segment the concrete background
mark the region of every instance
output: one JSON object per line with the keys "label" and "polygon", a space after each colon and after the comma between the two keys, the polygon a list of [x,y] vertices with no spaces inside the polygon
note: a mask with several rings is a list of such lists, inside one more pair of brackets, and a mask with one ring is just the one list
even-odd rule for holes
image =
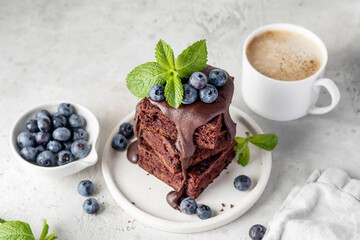
{"label": "concrete background", "polygon": [[[360,178],[359,168],[360,110],[360,2],[355,0],[341,1],[282,1],[278,0],[248,1],[231,0],[221,1],[162,1],[158,0],[140,1],[56,1],[42,0],[36,1],[0,0],[0,153],[0,217],[9,220],[22,220],[30,223],[34,232],[38,237],[42,227],[42,218],[47,218],[51,229],[56,229],[59,239],[140,239],[248,239],[248,229],[255,223],[266,225],[293,187],[303,183],[315,168],[341,167],[353,177]],[[225,69],[237,78],[233,104],[246,112],[258,122],[265,132],[275,132],[279,137],[279,145],[273,153],[273,167],[268,186],[259,201],[244,215],[232,223],[218,229],[200,234],[182,235],[159,232],[131,219],[115,202],[108,191],[103,180],[100,163],[75,175],[62,178],[46,178],[19,171],[8,144],[10,126],[21,113],[33,106],[48,101],[64,99],[82,104],[94,112],[101,124],[101,150],[111,130],[126,114],[133,110],[138,100],[127,91],[124,81],[128,72],[141,63],[154,60],[154,46],[161,37],[173,47],[176,56],[189,44],[201,38],[207,38],[209,63]],[[320,116],[308,116],[297,121],[275,122],[258,117],[246,107],[240,94],[242,44],[247,35],[256,28],[266,24],[284,22],[301,25],[315,32],[325,43],[330,53],[326,76],[334,80],[340,89],[342,96],[341,102],[333,112]],[[90,179],[96,184],[96,198],[102,203],[101,213],[95,216],[86,215],[81,208],[84,198],[77,194],[76,187],[81,179]],[[317,105],[327,105],[330,97],[324,92]]]}

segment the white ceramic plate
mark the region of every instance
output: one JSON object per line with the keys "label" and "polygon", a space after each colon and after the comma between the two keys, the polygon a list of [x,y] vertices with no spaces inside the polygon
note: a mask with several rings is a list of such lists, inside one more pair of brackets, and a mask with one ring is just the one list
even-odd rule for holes
{"label": "white ceramic plate", "polygon": [[[265,188],[270,175],[272,162],[271,153],[250,145],[251,158],[249,164],[244,168],[236,162],[237,156],[221,174],[200,195],[196,200],[199,203],[208,205],[212,210],[213,216],[206,220],[200,220],[196,215],[185,215],[178,211],[171,208],[166,201],[166,195],[172,188],[148,173],[137,165],[129,162],[126,157],[126,151],[122,152],[117,152],[111,148],[111,141],[114,135],[117,134],[120,124],[124,122],[132,122],[134,116],[134,112],[125,117],[113,130],[107,140],[104,150],[102,162],[103,175],[106,183],[111,193],[120,206],[131,216],[142,223],[154,228],[164,231],[179,233],[190,233],[206,231],[219,227],[231,222],[239,217],[243,214],[259,199]],[[230,113],[237,126],[237,136],[245,136],[245,132],[248,131],[252,134],[259,134],[263,132],[259,126],[246,114],[235,107],[231,106]],[[246,175],[251,178],[252,182],[251,188],[247,191],[243,192],[236,190],[233,186],[233,182],[235,177],[242,174]],[[131,138],[131,142],[135,140]]]}
{"label": "white ceramic plate", "polygon": [[84,117],[86,121],[85,129],[88,135],[88,142],[91,146],[91,150],[88,156],[84,158],[62,166],[48,167],[42,167],[24,160],[20,155],[20,150],[17,144],[17,137],[21,132],[26,131],[26,122],[30,119],[34,119],[36,112],[43,109],[48,110],[52,114],[56,112],[59,104],[66,101],[57,101],[43,104],[32,108],[20,116],[11,129],[10,138],[10,146],[15,157],[19,165],[26,171],[30,172],[35,175],[41,175],[53,177],[59,177],[71,175],[95,164],[98,160],[98,156],[97,152],[99,144],[99,135],[100,129],[98,120],[92,112],[80,104],[72,103],[71,104],[74,108],[75,112]]}

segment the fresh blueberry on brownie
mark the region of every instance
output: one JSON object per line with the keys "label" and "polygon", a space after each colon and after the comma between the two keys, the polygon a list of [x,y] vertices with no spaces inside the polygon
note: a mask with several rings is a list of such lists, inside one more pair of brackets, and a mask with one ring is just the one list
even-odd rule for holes
{"label": "fresh blueberry on brownie", "polygon": [[151,99],[155,101],[161,101],[165,99],[165,91],[164,93],[165,87],[163,85],[159,84],[157,84],[153,85],[150,89],[149,94]]}
{"label": "fresh blueberry on brownie", "polygon": [[205,87],[207,83],[207,78],[205,74],[201,72],[195,72],[190,76],[189,80],[189,84],[196,89],[201,89]]}
{"label": "fresh blueberry on brownie", "polygon": [[248,176],[244,175],[241,175],[237,177],[234,180],[234,186],[237,190],[241,191],[245,191],[249,189],[251,185],[251,180]]}
{"label": "fresh blueberry on brownie", "polygon": [[183,199],[180,204],[180,208],[181,212],[182,212],[189,215],[196,213],[197,205],[196,201],[192,198],[190,197],[186,197],[188,198]]}
{"label": "fresh blueberry on brownie", "polygon": [[264,236],[266,232],[266,228],[263,226],[259,224],[252,226],[249,231],[249,235],[252,240],[259,240],[263,239]]}
{"label": "fresh blueberry on brownie", "polygon": [[183,99],[181,103],[186,105],[194,103],[196,100],[198,95],[197,91],[194,87],[189,84],[185,84],[183,85],[184,93]]}
{"label": "fresh blueberry on brownie", "polygon": [[94,194],[95,189],[93,183],[89,180],[82,180],[78,185],[78,193],[83,196],[87,197],[92,195],[93,194]]}
{"label": "fresh blueberry on brownie", "polygon": [[199,90],[199,94],[201,101],[203,101],[205,103],[212,103],[216,100],[218,96],[218,92],[216,88],[212,85],[211,84],[207,84],[205,87]]}
{"label": "fresh blueberry on brownie", "polygon": [[121,134],[126,138],[128,139],[134,135],[133,129],[133,125],[129,123],[125,122],[120,125],[119,132]]}
{"label": "fresh blueberry on brownie", "polygon": [[87,198],[83,204],[83,208],[85,212],[89,214],[93,214],[97,213],[99,209],[99,205],[96,199],[92,198],[89,198],[88,200]]}
{"label": "fresh blueberry on brownie", "polygon": [[221,87],[221,86],[225,85],[226,81],[227,81],[228,77],[225,71],[220,69],[214,69],[210,71],[209,76],[209,82],[213,85],[217,87]]}

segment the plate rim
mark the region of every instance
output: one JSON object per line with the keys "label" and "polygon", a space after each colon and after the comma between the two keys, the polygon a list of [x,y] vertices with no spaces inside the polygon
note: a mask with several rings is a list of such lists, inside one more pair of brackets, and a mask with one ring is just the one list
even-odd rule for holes
{"label": "plate rim", "polygon": [[[107,156],[111,145],[111,140],[114,132],[125,119],[129,118],[135,114],[135,110],[134,110],[121,119],[121,120],[112,130],[106,141],[103,152],[102,159],[102,172],[105,183],[110,193],[119,206],[129,215],[138,221],[148,226],[162,231],[176,233],[192,233],[208,231],[225,225],[237,219],[250,209],[258,200],[263,193],[267,185],[270,175],[272,167],[272,159],[271,152],[260,149],[261,155],[263,155],[269,167],[263,170],[262,176],[257,183],[256,187],[252,189],[253,193],[253,201],[245,207],[235,212],[231,211],[223,213],[214,217],[205,220],[193,222],[183,222],[163,219],[152,215],[140,209],[131,203],[117,186],[112,176],[109,166],[110,160]],[[263,131],[259,125],[247,114],[233,105],[230,105],[230,114],[235,111],[235,115],[241,116],[254,130],[258,134],[263,134]]]}

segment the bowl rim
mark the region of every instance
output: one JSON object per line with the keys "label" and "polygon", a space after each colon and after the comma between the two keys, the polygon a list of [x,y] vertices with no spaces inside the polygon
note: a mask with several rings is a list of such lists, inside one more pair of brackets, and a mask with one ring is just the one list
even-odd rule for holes
{"label": "bowl rim", "polygon": [[[14,122],[11,128],[9,141],[10,147],[13,153],[17,159],[24,167],[25,164],[29,168],[35,169],[39,171],[48,172],[46,173],[63,171],[67,169],[69,170],[78,164],[81,168],[80,171],[84,169],[97,163],[98,159],[98,147],[99,143],[100,127],[99,122],[97,118],[93,112],[84,106],[78,103],[67,101],[49,101],[32,107],[19,115]],[[39,166],[26,160],[21,157],[19,153],[19,149],[16,143],[15,129],[16,129],[20,121],[27,115],[34,115],[36,110],[41,109],[41,108],[46,109],[50,106],[55,106],[61,103],[69,103],[74,106],[75,109],[80,109],[85,111],[89,115],[93,118],[96,128],[92,128],[95,129],[90,131],[87,128],[87,132],[91,132],[94,137],[92,138],[94,139],[92,144],[90,153],[86,157],[61,166],[45,167]],[[70,175],[79,171],[71,172],[74,172],[70,174],[61,174],[64,175]],[[90,119],[86,118],[86,122]],[[25,127],[23,131],[27,131]],[[83,165],[82,168],[80,165]]]}

